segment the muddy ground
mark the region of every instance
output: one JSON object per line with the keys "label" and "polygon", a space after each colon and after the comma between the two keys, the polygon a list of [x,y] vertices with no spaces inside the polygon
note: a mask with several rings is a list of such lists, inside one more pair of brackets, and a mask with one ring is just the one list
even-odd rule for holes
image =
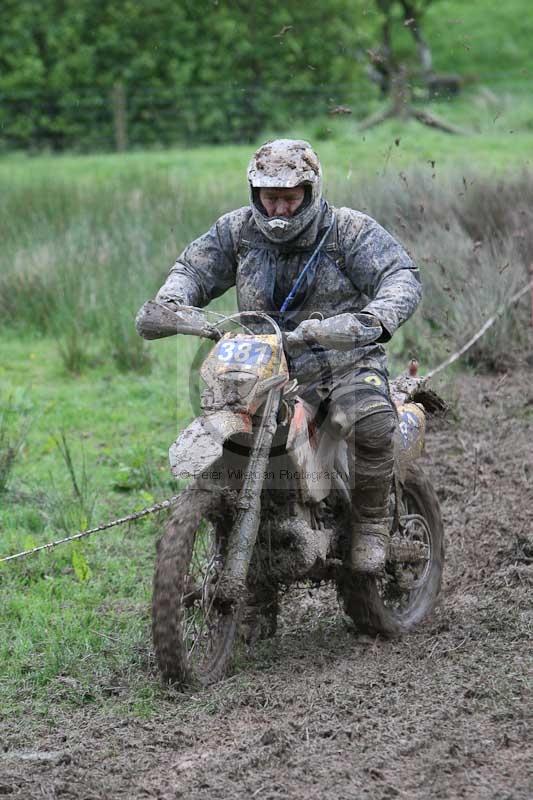
{"label": "muddy ground", "polygon": [[77,800],[108,798],[257,798],[267,800],[282,798],[492,798],[516,800],[533,796],[532,749],[528,736],[530,651],[533,520],[533,368],[525,363],[509,373],[458,378],[452,391],[452,416],[431,426],[425,463],[439,491],[447,537],[447,570],[441,601],[432,617],[417,632],[393,642],[361,636],[349,630],[330,593],[299,593],[286,600],[283,622],[274,640],[260,645],[233,677],[201,695],[163,694],[158,715],[149,719],[111,715],[108,710],[59,711],[47,724],[25,720],[4,724],[0,757],[0,795],[19,798],[70,798]]}

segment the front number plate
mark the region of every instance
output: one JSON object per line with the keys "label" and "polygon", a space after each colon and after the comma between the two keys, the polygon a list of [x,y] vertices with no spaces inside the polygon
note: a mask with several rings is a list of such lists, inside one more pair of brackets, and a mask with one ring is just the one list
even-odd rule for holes
{"label": "front number plate", "polygon": [[272,355],[272,351],[271,346],[263,342],[254,341],[248,342],[240,340],[232,341],[221,341],[217,347],[217,359],[225,365],[252,366],[259,366],[268,363]]}

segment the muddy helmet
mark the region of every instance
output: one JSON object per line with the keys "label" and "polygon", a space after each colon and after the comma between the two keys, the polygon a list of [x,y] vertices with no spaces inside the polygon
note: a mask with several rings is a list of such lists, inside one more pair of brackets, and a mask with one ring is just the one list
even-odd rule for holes
{"label": "muddy helmet", "polygon": [[[279,139],[266,142],[255,153],[250,162],[247,172],[250,192],[250,202],[254,220],[261,231],[271,242],[282,243],[293,240],[305,230],[320,210],[322,191],[322,173],[319,159],[309,143],[303,140]],[[293,217],[269,217],[259,198],[260,188],[292,188],[303,185],[305,192],[303,203]]]}

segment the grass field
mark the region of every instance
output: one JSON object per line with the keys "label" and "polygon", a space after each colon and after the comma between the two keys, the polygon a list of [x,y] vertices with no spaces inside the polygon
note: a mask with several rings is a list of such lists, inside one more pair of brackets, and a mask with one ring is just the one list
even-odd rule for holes
{"label": "grass field", "polygon": [[[496,93],[487,87],[478,86],[467,89],[459,99],[435,101],[424,106],[434,114],[464,129],[466,136],[451,136],[423,127],[417,122],[390,122],[362,134],[358,129],[358,121],[349,116],[327,116],[303,127],[293,120],[287,130],[266,130],[261,140],[275,136],[304,136],[312,141],[320,155],[324,166],[326,184],[346,179],[347,174],[377,177],[416,165],[425,166],[427,158],[436,159],[441,166],[462,168],[472,166],[472,160],[493,170],[531,164],[531,135],[533,131],[533,109],[529,100],[529,81],[522,82],[505,85]],[[73,181],[100,185],[114,178],[128,178],[133,186],[147,173],[178,179],[182,185],[193,186],[208,180],[221,183],[244,202],[246,198],[246,188],[242,181],[243,171],[253,149],[250,145],[232,145],[218,148],[204,146],[192,149],[134,152],[123,154],[48,157],[36,155],[17,154],[0,157],[0,177],[12,185],[34,185],[44,181]],[[400,145],[394,144],[399,137]]]}
{"label": "grass field", "polygon": [[[167,472],[167,446],[191,416],[187,375],[196,344],[182,339],[144,345],[134,334],[133,319],[138,306],[156,291],[180,248],[222,213],[247,201],[244,173],[250,146],[91,157],[7,157],[0,159],[0,234],[3,246],[0,255],[0,463],[10,448],[16,457],[5,475],[5,489],[0,494],[0,554],[6,554],[143,507],[176,491]],[[533,149],[533,117],[525,104],[473,92],[456,106],[437,105],[434,110],[473,131],[466,137],[452,137],[411,124],[390,123],[361,137],[350,118],[316,122],[325,139],[315,143],[324,163],[328,193],[333,202],[366,209],[398,233],[419,259],[427,284],[424,310],[392,342],[396,368],[417,353],[426,368],[466,338],[504,296],[524,281],[531,226],[521,215],[533,202],[533,180],[527,172]],[[0,569],[0,715],[35,712],[45,715],[53,704],[118,704],[125,710],[149,714],[159,690],[151,669],[148,607],[155,540],[161,520],[151,519]],[[500,356],[510,330],[519,338],[521,317],[498,330],[477,354],[487,362]],[[315,129],[291,131],[314,139]],[[233,299],[218,301],[229,309]]]}

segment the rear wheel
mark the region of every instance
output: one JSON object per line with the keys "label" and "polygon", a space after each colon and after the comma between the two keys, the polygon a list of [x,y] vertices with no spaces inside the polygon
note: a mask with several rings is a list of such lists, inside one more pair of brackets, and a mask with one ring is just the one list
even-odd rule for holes
{"label": "rear wheel", "polygon": [[194,483],[180,495],[158,546],[153,588],[152,617],[153,639],[157,661],[164,681],[181,685],[210,684],[222,678],[230,667],[242,608],[221,598],[218,586],[224,565],[227,545],[227,534],[231,525],[231,513],[222,494],[201,490]]}
{"label": "rear wheel", "polygon": [[[338,588],[346,612],[354,622],[359,630],[372,634],[380,634],[391,637],[409,631],[433,610],[441,587],[444,558],[444,534],[438,499],[432,486],[419,466],[411,465],[402,488],[401,499],[402,512],[400,529],[393,534],[390,547],[391,557],[387,563],[385,573],[379,576],[363,575],[357,576],[347,570],[340,576]],[[403,553],[403,560],[395,560],[394,553]],[[405,558],[406,553],[412,553],[412,558]]]}

